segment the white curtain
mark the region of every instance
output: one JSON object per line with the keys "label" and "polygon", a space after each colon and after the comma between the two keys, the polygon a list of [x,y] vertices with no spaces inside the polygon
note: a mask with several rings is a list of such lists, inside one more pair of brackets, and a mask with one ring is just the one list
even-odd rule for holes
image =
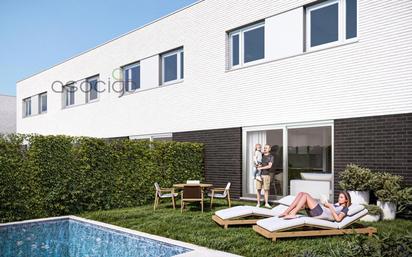
{"label": "white curtain", "polygon": [[253,156],[256,144],[261,144],[263,150],[263,147],[266,143],[267,138],[266,137],[266,131],[257,131],[255,132],[248,132],[247,135],[247,156],[246,160],[247,164],[247,193],[252,194],[256,193],[256,188],[254,180],[254,169]]}

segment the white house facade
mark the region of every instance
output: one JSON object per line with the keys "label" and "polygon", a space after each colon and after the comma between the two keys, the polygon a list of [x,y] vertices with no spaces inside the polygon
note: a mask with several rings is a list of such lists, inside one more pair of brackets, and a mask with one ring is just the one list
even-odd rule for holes
{"label": "white house facade", "polygon": [[412,2],[408,0],[391,1],[341,0],[316,1],[310,0],[286,1],[260,0],[203,0],[90,50],[17,83],[17,133],[60,134],[109,138],[127,137],[131,139],[193,141],[205,143],[205,168],[206,180],[221,185],[231,180],[235,197],[251,197],[255,191],[251,163],[251,154],[256,143],[271,144],[276,163],[271,171],[271,196],[275,198],[306,186],[307,181],[301,173],[315,173],[315,180],[326,192],[333,193],[339,173],[347,163],[355,163],[379,170],[386,170],[405,176],[408,183],[412,183],[412,44]]}

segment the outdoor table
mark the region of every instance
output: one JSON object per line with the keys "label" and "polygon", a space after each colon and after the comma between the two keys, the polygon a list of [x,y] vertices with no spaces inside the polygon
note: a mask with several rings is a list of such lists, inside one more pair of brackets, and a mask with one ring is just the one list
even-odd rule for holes
{"label": "outdoor table", "polygon": [[183,184],[174,184],[173,187],[178,189],[182,189],[186,186],[199,186],[203,189],[213,187],[213,184],[202,183],[198,184],[185,184],[181,183]]}

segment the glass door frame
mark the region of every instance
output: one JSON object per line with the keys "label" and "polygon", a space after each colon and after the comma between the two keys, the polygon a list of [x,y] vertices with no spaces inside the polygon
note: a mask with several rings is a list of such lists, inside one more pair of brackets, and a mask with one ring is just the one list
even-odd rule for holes
{"label": "glass door frame", "polygon": [[331,180],[332,186],[332,193],[334,190],[334,120],[327,120],[325,121],[304,122],[292,123],[285,123],[274,125],[250,126],[246,127],[242,127],[242,198],[250,198],[253,196],[247,193],[247,189],[246,187],[248,183],[247,178],[248,178],[247,169],[247,133],[249,132],[269,130],[282,130],[283,132],[282,140],[283,144],[283,194],[284,196],[288,194],[289,183],[288,178],[288,129],[304,128],[319,127],[331,127],[331,170],[333,179]]}

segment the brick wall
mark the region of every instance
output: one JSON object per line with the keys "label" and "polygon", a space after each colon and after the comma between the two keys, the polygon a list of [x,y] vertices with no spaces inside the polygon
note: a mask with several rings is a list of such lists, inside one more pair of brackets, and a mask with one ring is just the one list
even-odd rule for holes
{"label": "brick wall", "polygon": [[388,171],[395,174],[404,176],[407,184],[412,185],[412,113],[406,114],[391,115],[344,119],[339,119],[334,121],[335,169],[335,189],[339,191],[338,183],[339,172],[343,171],[347,163],[353,163],[368,167],[373,170]]}
{"label": "brick wall", "polygon": [[242,145],[242,132],[241,128],[229,128],[225,129],[221,129],[185,132],[173,133],[173,140],[183,142],[196,142],[203,143],[205,146],[204,158],[205,164],[205,176],[206,182],[213,183],[214,186],[219,187],[224,187],[229,180],[232,184],[231,189],[231,195],[233,198],[237,198],[241,196],[242,186],[242,169],[241,165],[242,155],[241,151]]}

